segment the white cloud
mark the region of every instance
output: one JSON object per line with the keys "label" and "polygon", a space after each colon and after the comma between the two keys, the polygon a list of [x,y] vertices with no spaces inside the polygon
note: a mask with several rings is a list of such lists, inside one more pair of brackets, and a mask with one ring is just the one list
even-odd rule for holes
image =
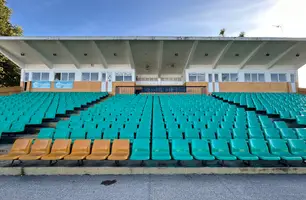
{"label": "white cloud", "polygon": [[[201,8],[200,4],[190,12],[186,12],[186,14],[169,16],[163,21],[159,23],[150,25],[133,30],[133,33],[140,33],[152,35],[182,35],[205,36],[216,36],[221,28],[226,28],[226,36],[238,36],[239,32],[245,31],[247,37],[306,37],[306,14],[305,10],[306,6],[306,0],[259,0],[255,1],[235,0],[221,0],[209,5],[203,4]],[[306,87],[306,65],[299,69],[299,79],[300,87]]]}

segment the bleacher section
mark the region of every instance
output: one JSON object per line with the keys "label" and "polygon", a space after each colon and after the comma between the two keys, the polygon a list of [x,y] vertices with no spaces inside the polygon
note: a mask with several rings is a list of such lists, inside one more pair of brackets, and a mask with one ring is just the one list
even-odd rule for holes
{"label": "bleacher section", "polygon": [[26,125],[40,125],[44,119],[51,119],[55,118],[57,114],[66,114],[67,111],[71,111],[98,100],[103,97],[107,96],[107,93],[59,93],[44,92],[40,93],[24,93],[8,96],[0,96],[0,138],[2,133],[23,132]]}
{"label": "bleacher section", "polygon": [[[35,159],[50,160],[68,159],[73,160],[135,160],[143,161],[147,160],[164,161],[175,160],[179,161],[194,160],[206,161],[215,160],[241,160],[245,161],[262,160],[274,161],[272,160],[301,161],[306,157],[306,128],[289,128],[284,121],[272,121],[268,116],[258,114],[254,111],[248,111],[211,96],[201,95],[165,95],[117,95],[102,102],[75,116],[71,116],[69,120],[58,121],[56,128],[41,129],[37,139],[32,146],[38,141],[44,140],[53,142],[50,154]],[[12,157],[10,153],[1,157],[0,160],[20,159],[13,151],[14,145],[11,152],[18,157]],[[24,142],[23,146],[24,150],[22,154],[28,154],[32,151]],[[47,149],[49,143],[44,142]],[[72,143],[72,151],[69,147]],[[44,150],[44,155],[48,153]]]}
{"label": "bleacher section", "polygon": [[306,96],[299,94],[277,93],[213,93],[213,95],[227,101],[231,102],[236,103],[242,106],[246,106],[248,108],[253,108],[259,111],[266,111],[267,114],[280,115],[280,119],[290,119],[297,120],[297,124],[306,125],[306,110],[305,106],[306,102]]}

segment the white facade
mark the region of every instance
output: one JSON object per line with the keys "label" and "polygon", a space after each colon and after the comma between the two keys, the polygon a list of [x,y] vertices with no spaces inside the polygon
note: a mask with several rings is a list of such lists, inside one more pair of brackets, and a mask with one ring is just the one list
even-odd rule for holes
{"label": "white facade", "polygon": [[[295,82],[291,77],[297,78],[297,70],[306,63],[306,38],[250,38],[206,37],[0,37],[0,52],[19,66],[22,70],[21,81],[32,81],[38,77],[48,77],[45,73],[49,73],[48,81],[54,81],[55,73],[63,73],[57,77],[67,77],[74,81],[82,81],[82,73],[87,73],[91,73],[94,81],[108,82],[119,81],[135,81],[139,85],[181,85],[188,81],[222,82],[223,77],[229,76],[229,81],[242,82],[250,81],[271,82],[275,81],[288,82]],[[200,74],[194,79],[190,81],[190,73]],[[208,88],[213,88],[211,83]],[[92,76],[86,74],[86,78]],[[249,77],[253,77],[249,80],[245,80]],[[68,75],[64,73],[74,73]]]}

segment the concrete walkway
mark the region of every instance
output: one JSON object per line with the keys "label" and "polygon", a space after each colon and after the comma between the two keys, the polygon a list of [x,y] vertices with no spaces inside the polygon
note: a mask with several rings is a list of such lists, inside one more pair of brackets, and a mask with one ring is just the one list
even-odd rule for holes
{"label": "concrete walkway", "polygon": [[170,200],[233,200],[259,200],[263,199],[272,200],[301,200],[306,199],[306,192],[305,188],[306,182],[306,175],[176,175],[172,176],[166,175],[144,175],[132,176],[105,175],[103,176],[12,176],[0,177],[0,199],[18,200],[22,199],[27,200],[96,200]]}

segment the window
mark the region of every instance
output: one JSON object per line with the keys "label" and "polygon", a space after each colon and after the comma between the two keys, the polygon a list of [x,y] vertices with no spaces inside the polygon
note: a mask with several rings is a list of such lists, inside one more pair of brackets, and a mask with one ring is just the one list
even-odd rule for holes
{"label": "window", "polygon": [[54,80],[56,80],[56,81],[61,79],[61,73],[55,73]]}
{"label": "window", "polygon": [[42,73],[41,76],[41,80],[44,81],[49,81],[49,73]]}
{"label": "window", "polygon": [[245,73],[245,82],[251,82],[251,75],[249,73]]}
{"label": "window", "polygon": [[189,81],[192,82],[204,82],[205,80],[205,73],[189,73]]}
{"label": "window", "polygon": [[265,82],[265,75],[261,73],[259,74],[258,75],[258,81],[261,82]]}
{"label": "window", "polygon": [[90,73],[84,72],[86,73],[82,73],[82,81],[98,81],[98,73]]}
{"label": "window", "polygon": [[[49,81],[49,73],[43,73],[37,72],[33,72],[32,75],[32,81]],[[24,77],[27,79],[28,79],[28,77]]]}
{"label": "window", "polygon": [[231,72],[230,77],[231,82],[237,82],[238,80],[238,74],[236,73],[232,73]]}
{"label": "window", "polygon": [[93,81],[98,81],[98,75],[99,77],[98,73],[91,73],[91,77],[90,80]]}
{"label": "window", "polygon": [[67,74],[69,75],[69,81],[74,81],[75,79],[75,73],[71,73]]}
{"label": "window", "polygon": [[106,73],[102,73],[102,76],[101,81],[104,82],[106,81]]}
{"label": "window", "polygon": [[75,79],[75,73],[69,73],[66,72],[62,73],[55,73],[54,80],[57,81],[74,81]]}
{"label": "window", "polygon": [[198,76],[198,81],[200,82],[204,82],[205,80],[205,74],[203,73],[199,73]]}
{"label": "window", "polygon": [[253,73],[245,73],[245,82],[265,82],[265,79],[264,74],[260,73],[261,74]]}
{"label": "window", "polygon": [[208,74],[208,81],[211,82],[212,82],[212,74]]}
{"label": "window", "polygon": [[218,74],[214,74],[215,82],[219,82],[219,79],[218,76],[219,78]]}
{"label": "window", "polygon": [[279,82],[287,82],[286,74],[279,74]]}
{"label": "window", "polygon": [[271,74],[271,81],[274,82],[278,82],[278,74]]}
{"label": "window", "polygon": [[290,81],[291,83],[295,83],[295,75],[294,74],[290,74]]}
{"label": "window", "polygon": [[29,73],[25,73],[24,81],[26,82],[29,81]]}
{"label": "window", "polygon": [[257,76],[257,74],[251,74],[252,83],[253,82],[257,82],[258,81]]}
{"label": "window", "polygon": [[132,81],[132,73],[126,72],[127,73],[117,72],[115,75],[115,81]]}
{"label": "window", "polygon": [[286,74],[282,73],[278,74],[276,73],[272,73],[271,76],[271,82],[287,82],[287,79]]}
{"label": "window", "polygon": [[40,81],[40,73],[32,73],[32,81]]}
{"label": "window", "polygon": [[238,80],[238,73],[229,73],[231,74],[227,73],[222,73],[222,82],[227,82],[231,81],[232,82],[237,82]]}
{"label": "window", "polygon": [[80,80],[85,81],[89,81],[90,79],[90,73],[82,73],[82,79]]}
{"label": "window", "polygon": [[195,73],[189,73],[189,81],[192,82],[196,82],[197,80],[197,74]]}
{"label": "window", "polygon": [[124,80],[123,77],[123,73],[116,73],[115,80],[116,81],[123,81]]}
{"label": "window", "polygon": [[223,72],[222,77],[222,82],[228,82],[229,80],[229,74],[224,74]]}
{"label": "window", "polygon": [[124,81],[132,81],[132,74],[130,73],[124,73]]}

